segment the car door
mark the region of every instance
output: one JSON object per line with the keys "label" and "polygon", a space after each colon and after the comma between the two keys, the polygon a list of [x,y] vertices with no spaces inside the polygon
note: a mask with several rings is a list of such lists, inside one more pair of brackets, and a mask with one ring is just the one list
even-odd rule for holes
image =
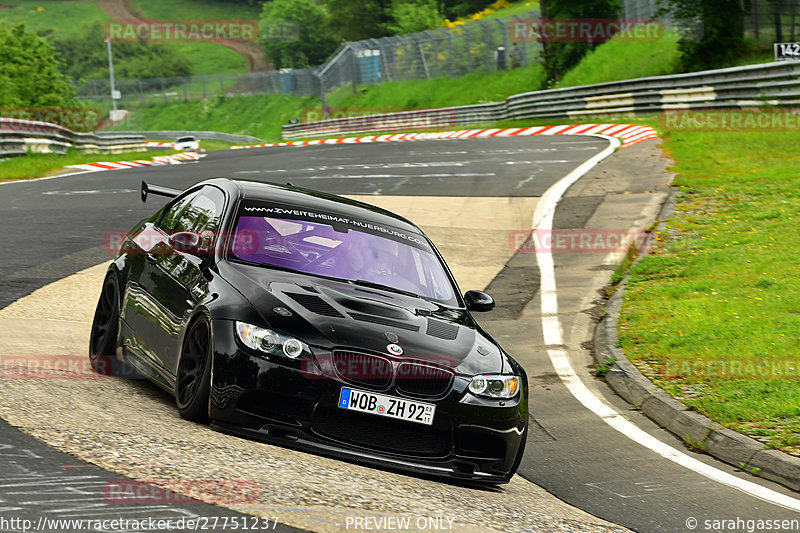
{"label": "car door", "polygon": [[[213,260],[213,249],[224,207],[225,194],[216,187],[208,185],[177,198],[163,213],[152,229],[159,238],[151,239],[155,244],[146,252],[146,259],[139,285],[140,293],[137,313],[144,314],[137,322],[139,326],[136,331],[142,353],[161,376],[170,383],[174,380],[183,332],[196,306],[208,293],[209,288],[208,267]],[[185,231],[201,236],[202,249],[200,254],[188,252],[169,238]]]}

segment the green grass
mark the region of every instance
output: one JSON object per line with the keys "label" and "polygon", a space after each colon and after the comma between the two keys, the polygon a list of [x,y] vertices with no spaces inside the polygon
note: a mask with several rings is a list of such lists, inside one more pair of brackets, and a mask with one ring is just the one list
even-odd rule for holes
{"label": "green grass", "polygon": [[[114,129],[121,130],[160,130],[174,129],[176,123],[188,130],[211,130],[251,135],[267,140],[278,140],[281,136],[281,127],[292,118],[302,118],[306,110],[320,111],[320,100],[316,97],[296,97],[281,94],[226,97],[216,96],[205,100],[161,102],[155,101],[140,107],[137,101],[127,101],[125,107],[132,111],[131,117]],[[498,75],[474,74],[460,79],[438,78],[427,81],[413,81],[362,87],[357,95],[353,95],[351,86],[345,86],[328,95],[327,105],[337,110],[341,108],[383,111],[440,107],[473,103],[501,101],[512,94],[540,87],[544,76],[541,66],[535,66],[509,71]],[[179,86],[173,90],[182,95],[182,90]],[[213,92],[214,84],[209,87],[209,92]]]}
{"label": "green grass", "polygon": [[626,41],[613,39],[599,46],[584,57],[577,66],[570,70],[558,83],[555,87],[567,87],[592,84],[644,77],[678,73],[680,66],[679,62],[678,37],[674,34],[667,33],[660,41]]}
{"label": "green grass", "polygon": [[327,105],[339,108],[389,108],[399,110],[454,106],[501,101],[511,95],[540,89],[545,76],[543,68],[538,63],[527,67],[494,74],[476,73],[456,79],[444,77],[427,80],[416,80],[359,87],[359,94],[353,94],[351,85],[343,86],[327,96]]}
{"label": "green grass", "polygon": [[249,4],[249,3],[213,0],[132,0],[133,9],[138,13],[150,19],[163,20],[204,20],[213,19],[236,20],[257,20],[261,12],[261,6],[257,3]]}
{"label": "green grass", "polygon": [[287,95],[255,95],[253,96],[223,97],[218,96],[204,100],[147,105],[134,110],[130,118],[117,126],[115,130],[172,130],[176,129],[220,131],[229,133],[253,135],[262,139],[279,139],[281,134],[281,125],[288,123],[289,119],[301,116],[304,108],[319,107],[319,99],[315,97],[300,98]]}
{"label": "green grass", "polygon": [[[111,20],[94,0],[65,0],[61,1],[27,0],[0,0],[0,20],[11,23],[25,22],[27,27],[37,32],[72,35],[81,33],[83,26],[99,22],[103,24]],[[197,75],[243,73],[248,72],[247,60],[236,52],[217,43],[187,42],[185,43],[159,43],[164,46],[171,47],[188,58],[192,66],[193,73]],[[161,7],[156,10],[157,16],[147,13],[148,17],[156,19],[169,19],[184,18],[188,20],[221,18],[228,19],[256,19],[259,9],[251,6],[216,2],[209,0],[203,2],[202,10],[196,7],[190,11],[188,6],[197,4],[194,0],[174,3],[157,0],[153,2],[146,2]],[[172,12],[171,16],[159,16],[164,12]],[[242,14],[256,12],[255,17]],[[44,11],[37,11],[41,7]],[[222,15],[229,12],[227,16]]]}
{"label": "green grass", "polygon": [[149,159],[157,155],[171,155],[179,152],[172,150],[157,151],[157,153],[145,151],[103,155],[104,154],[86,154],[70,148],[66,154],[29,154],[25,156],[19,156],[0,161],[0,181],[7,181],[39,177],[53,174],[71,165],[99,162],[108,162]]}
{"label": "green grass", "polygon": [[[780,131],[666,131],[666,148],[674,159],[680,193],[675,216],[659,236],[655,250],[632,268],[620,323],[620,341],[628,356],[666,390],[691,407],[726,426],[765,441],[768,446],[800,453],[800,357],[796,348],[800,342],[800,283],[796,275],[800,254],[800,236],[796,229],[800,211],[800,137]],[[763,376],[748,374],[747,368],[768,369]],[[731,365],[742,365],[744,371],[731,376]],[[729,371],[720,370],[724,362]]]}
{"label": "green grass", "polygon": [[241,143],[231,143],[222,141],[208,140],[201,140],[199,143],[201,149],[208,151],[222,150],[226,150],[235,145],[239,144]]}
{"label": "green grass", "polygon": [[[166,2],[162,0],[132,0],[132,8],[145,18],[157,20],[180,20],[184,21],[201,20],[258,20],[261,9],[257,3],[253,5],[235,2],[221,2],[217,0],[177,0]],[[178,52],[186,56],[191,62],[194,74],[200,75],[240,73],[248,72],[248,65],[246,59],[236,52],[217,43],[166,43],[166,45],[176,47]]]}
{"label": "green grass", "polygon": [[163,43],[163,46],[172,47],[179,53],[184,56],[191,62],[193,75],[208,75],[242,73],[248,72],[248,65],[246,59],[238,53],[217,43],[186,42],[184,43]]}
{"label": "green grass", "polygon": [[72,0],[56,1],[34,0],[0,0],[0,21],[11,23],[24,22],[29,29],[38,32],[45,32],[52,31],[58,33],[70,35],[80,33],[83,25],[89,25],[99,21],[102,25],[111,19],[101,10],[97,2],[93,0]]}

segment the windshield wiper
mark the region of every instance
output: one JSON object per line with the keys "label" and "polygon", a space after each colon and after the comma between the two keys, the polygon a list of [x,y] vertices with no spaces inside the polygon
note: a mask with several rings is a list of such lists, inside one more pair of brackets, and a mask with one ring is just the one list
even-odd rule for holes
{"label": "windshield wiper", "polygon": [[365,280],[348,280],[350,283],[361,286],[379,289],[400,294],[417,298],[421,298],[422,296],[418,294],[378,283]]}

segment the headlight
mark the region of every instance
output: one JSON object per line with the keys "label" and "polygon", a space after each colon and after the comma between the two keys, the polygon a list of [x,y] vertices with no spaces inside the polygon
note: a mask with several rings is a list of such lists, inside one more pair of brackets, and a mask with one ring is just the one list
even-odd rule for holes
{"label": "headlight", "polygon": [[308,346],[296,339],[282,334],[272,330],[237,321],[235,325],[238,336],[242,343],[252,349],[275,355],[283,355],[292,359],[296,359],[304,353],[310,353]]}
{"label": "headlight", "polygon": [[514,397],[519,389],[520,382],[520,378],[516,376],[506,375],[483,375],[473,377],[468,387],[469,391],[474,395],[483,397],[507,399]]}

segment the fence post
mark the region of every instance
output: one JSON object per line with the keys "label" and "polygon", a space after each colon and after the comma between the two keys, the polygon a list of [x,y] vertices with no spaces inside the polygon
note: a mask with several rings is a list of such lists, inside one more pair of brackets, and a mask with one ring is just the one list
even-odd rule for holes
{"label": "fence post", "polygon": [[202,83],[203,97],[204,101],[207,97],[206,78],[206,76],[205,75],[201,76]]}
{"label": "fence post", "polygon": [[429,70],[427,64],[424,54],[421,41],[418,39],[417,34],[411,34],[410,38],[416,43],[420,58],[421,63],[426,80],[430,78]]}
{"label": "fence post", "polygon": [[429,30],[426,30],[425,33],[433,45],[433,51],[435,62],[435,77],[441,77],[441,72],[439,56],[438,47],[438,42],[433,31]]}
{"label": "fence post", "polygon": [[472,74],[471,44],[470,41],[470,34],[468,30],[468,26],[462,26],[465,36],[466,55],[467,61],[468,73]]}
{"label": "fence post", "polygon": [[185,103],[188,99],[187,84],[187,79],[186,77],[182,77],[181,79],[183,83],[183,93],[184,97],[183,100]]}
{"label": "fence post", "polygon": [[352,91],[355,96],[358,92],[358,62],[356,53],[353,46],[347,46],[350,51],[350,63],[351,71]]}
{"label": "fence post", "polygon": [[491,38],[488,26],[485,21],[481,20],[477,20],[478,24],[481,26],[484,31],[484,43],[485,47],[486,63],[487,73],[492,73],[491,65],[492,67],[492,53],[493,47],[491,42]]}
{"label": "fence post", "polygon": [[447,33],[449,53],[448,59],[449,65],[449,75],[452,79],[455,75],[454,66],[454,50],[452,36],[452,31],[448,29]]}
{"label": "fence post", "polygon": [[508,27],[503,21],[499,19],[494,19],[501,28],[501,32],[503,36],[503,45],[506,50],[510,50],[509,45]]}
{"label": "fence post", "polygon": [[167,96],[166,93],[164,80],[163,78],[159,78],[160,82],[160,85],[162,93],[163,100],[166,104],[167,100]]}
{"label": "fence post", "polygon": [[316,72],[314,74],[318,77],[320,86],[320,94],[322,114],[323,121],[326,117],[327,112],[326,109],[326,92],[324,78],[320,73]]}
{"label": "fence post", "polygon": [[140,104],[143,105],[145,101],[143,88],[141,79],[137,79],[139,91],[140,99]]}

